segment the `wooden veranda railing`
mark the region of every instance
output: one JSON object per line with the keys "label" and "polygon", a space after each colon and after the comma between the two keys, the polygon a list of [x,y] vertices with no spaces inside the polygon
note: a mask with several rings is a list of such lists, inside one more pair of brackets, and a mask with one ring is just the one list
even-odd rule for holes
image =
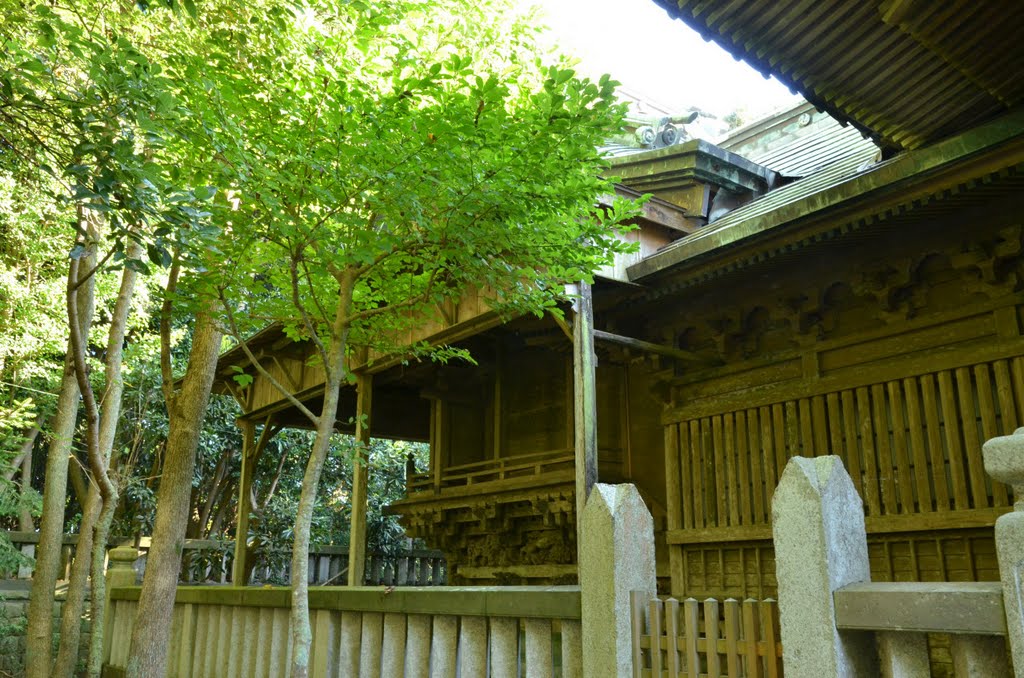
{"label": "wooden veranda railing", "polygon": [[[427,549],[412,549],[389,553],[367,553],[364,580],[365,585],[439,586],[447,583],[447,564],[443,552]],[[232,583],[233,541],[185,539],[178,581],[182,584],[227,584]],[[309,585],[345,585],[348,566],[348,546],[321,545],[310,548],[308,579]],[[253,555],[255,559],[250,584],[287,584],[290,580],[290,548],[272,550],[256,550]],[[78,534],[68,534],[63,537],[60,572],[62,579],[67,579],[77,546]],[[135,568],[141,577],[151,538],[112,537],[108,545],[135,545],[141,554]],[[4,532],[12,544],[30,558],[40,535],[34,532]],[[16,571],[0,572],[0,579],[30,579],[33,572],[32,566],[25,566]]]}
{"label": "wooden veranda railing", "polygon": [[[312,588],[309,597],[312,633],[310,676],[385,676],[393,678],[428,676],[572,678],[581,676],[580,592],[578,587],[408,588],[387,589],[355,587],[351,588]],[[259,678],[286,675],[290,661],[289,590],[277,588],[233,588],[179,587],[175,603],[168,675],[174,677]],[[139,587],[112,588],[105,649],[106,675],[118,675],[118,669],[126,665],[139,594]]]}
{"label": "wooden veranda railing", "polygon": [[701,601],[652,598],[646,594],[634,592],[631,601],[631,621],[633,637],[633,675],[637,678],[722,678],[778,678],[782,673],[778,610],[776,602],[770,599],[760,601],[727,599],[721,602],[712,598]]}

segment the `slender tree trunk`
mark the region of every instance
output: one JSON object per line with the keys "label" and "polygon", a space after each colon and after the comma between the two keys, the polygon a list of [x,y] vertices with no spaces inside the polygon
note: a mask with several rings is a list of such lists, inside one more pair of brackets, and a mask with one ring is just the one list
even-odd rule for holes
{"label": "slender tree trunk", "polygon": [[[49,678],[52,663],[53,601],[60,566],[66,497],[68,465],[77,414],[80,394],[70,349],[66,357],[61,387],[52,424],[52,437],[48,452],[43,495],[43,510],[28,612],[26,651],[26,677],[31,678]],[[78,291],[78,318],[83,336],[87,335],[94,307],[94,277],[90,276]],[[91,248],[90,254],[81,261],[87,264],[79,269],[83,276],[96,263],[95,250]],[[80,207],[79,219],[85,221]],[[90,225],[90,232],[95,233],[95,228]]]}
{"label": "slender tree trunk", "polygon": [[19,452],[12,462],[10,470],[4,476],[7,481],[13,480],[19,466],[24,467],[24,461],[26,456],[31,455],[34,445],[45,419],[43,416],[39,416],[36,421],[35,425],[25,433],[26,438],[22,444]]}
{"label": "slender tree trunk", "polygon": [[309,674],[310,648],[312,638],[308,604],[308,570],[310,527],[321,473],[335,428],[340,388],[345,378],[344,357],[347,344],[348,328],[347,319],[350,311],[355,277],[343,276],[340,280],[339,298],[327,352],[324,400],[316,431],[316,436],[303,479],[295,524],[291,566],[291,600],[290,623],[292,638],[291,678],[306,678]]}
{"label": "slender tree trunk", "polygon": [[204,416],[213,382],[222,333],[209,311],[202,311],[197,316],[188,369],[182,383],[182,388],[168,405],[169,419],[169,434],[166,446],[151,548],[149,553],[132,636],[127,671],[128,678],[162,678],[166,672],[174,600],[187,523],[195,458]]}
{"label": "slender tree trunk", "polygon": [[[20,485],[21,505],[19,520],[19,529],[22,531],[34,531],[34,521],[30,508],[27,495],[31,488],[32,460],[31,445],[34,440],[35,436],[33,435],[26,444],[29,446],[27,453],[23,455],[21,462],[21,481]],[[34,428],[33,431],[38,432],[38,428]]]}
{"label": "slender tree trunk", "polygon": [[[89,458],[94,484],[90,486],[88,509],[83,511],[78,548],[63,612],[61,642],[53,673],[56,678],[72,678],[78,665],[81,621],[85,604],[86,580],[91,578],[92,633],[90,639],[89,675],[99,675],[103,635],[105,604],[105,586],[104,567],[109,529],[118,500],[118,489],[109,476],[110,457],[121,409],[123,389],[122,366],[123,347],[127,322],[138,274],[126,266],[122,273],[121,284],[108,331],[102,411],[96,402],[86,374],[78,374],[79,385],[87,409]],[[86,336],[73,332],[73,344],[78,352],[75,363],[84,373]],[[142,253],[142,247],[133,241],[128,248],[128,258],[138,258]]]}

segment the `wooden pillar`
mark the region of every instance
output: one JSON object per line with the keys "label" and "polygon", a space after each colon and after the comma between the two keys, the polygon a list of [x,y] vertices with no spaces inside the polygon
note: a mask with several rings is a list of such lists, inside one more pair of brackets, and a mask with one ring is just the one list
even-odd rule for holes
{"label": "wooden pillar", "polygon": [[[236,532],[232,573],[232,585],[237,586],[246,586],[248,582],[248,550],[247,539],[250,514],[252,509],[251,490],[256,456],[255,423],[251,421],[243,421],[240,426],[242,430],[243,442],[238,492]],[[266,438],[266,429],[261,437]]]}
{"label": "wooden pillar", "polygon": [[349,545],[348,586],[363,586],[366,550],[366,526],[368,471],[372,404],[372,374],[360,373],[357,378],[356,440],[360,447],[353,472],[352,506]]}
{"label": "wooden pillar", "polygon": [[574,305],[573,342],[573,375],[575,451],[576,522],[577,532],[577,554],[579,554],[583,541],[581,532],[583,509],[592,487],[598,480],[597,447],[596,360],[594,349],[593,308],[590,285],[581,282],[578,287],[578,296]]}

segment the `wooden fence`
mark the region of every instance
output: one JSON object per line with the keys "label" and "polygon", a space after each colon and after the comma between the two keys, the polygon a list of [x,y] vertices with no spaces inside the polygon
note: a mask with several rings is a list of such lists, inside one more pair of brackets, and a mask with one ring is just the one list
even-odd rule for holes
{"label": "wooden fence", "polygon": [[[487,677],[578,678],[581,674],[580,592],[578,587],[404,588],[392,590],[361,588],[311,589],[309,599],[313,634],[310,676],[385,676],[389,678],[440,676]],[[290,661],[289,590],[276,588],[250,589],[195,587],[179,587],[175,603],[168,675],[174,677],[258,678],[285,675]],[[139,592],[138,587],[112,588],[105,649],[106,675],[117,675],[126,662]]]}
{"label": "wooden fence", "polygon": [[770,599],[760,601],[727,599],[723,602],[710,598],[702,602],[691,598],[681,602],[673,598],[665,600],[634,591],[631,602],[631,621],[633,637],[633,675],[637,678],[721,678],[776,678],[782,675],[778,609],[776,602]]}
{"label": "wooden fence", "polygon": [[[388,553],[367,553],[364,584],[368,585],[439,586],[447,583],[447,565],[443,553],[425,548]],[[179,580],[180,584],[228,584],[232,582],[233,541],[185,539]],[[308,581],[310,585],[345,585],[348,565],[348,546],[325,545],[310,547]],[[250,584],[287,584],[290,580],[290,549],[254,551],[255,562]],[[60,572],[61,579],[68,579],[77,546],[78,534],[68,534],[63,537]],[[38,542],[38,532],[5,532],[16,549],[31,557]],[[112,537],[108,545],[135,545],[142,554],[135,567],[141,577],[151,538]],[[33,571],[31,567],[24,567],[15,572],[0,572],[0,579],[30,579]]]}

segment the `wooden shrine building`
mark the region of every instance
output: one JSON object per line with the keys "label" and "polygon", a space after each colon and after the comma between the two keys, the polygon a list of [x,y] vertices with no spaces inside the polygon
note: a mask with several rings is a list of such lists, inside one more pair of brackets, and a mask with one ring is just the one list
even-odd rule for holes
{"label": "wooden shrine building", "polygon": [[[677,596],[775,596],[770,496],[789,456],[840,455],[864,500],[875,580],[998,580],[991,525],[1014,502],[1009,489],[985,476],[980,443],[1024,425],[1024,147],[1022,12],[1003,3],[980,2],[952,9],[915,0],[814,3],[809,15],[797,1],[683,1],[669,10],[730,51],[799,90],[811,103],[741,130],[717,145],[697,139],[613,159],[623,194],[653,193],[635,232],[641,248],[601,273],[592,289],[592,338],[596,349],[596,449],[600,481],[636,483],[655,518],[661,584]],[[566,309],[566,322],[552,317],[503,320],[490,310],[482,290],[426,319],[411,339],[468,347],[478,364],[403,362],[402,356],[368,356],[354,365],[362,392],[346,386],[338,427],[373,406],[369,435],[430,442],[431,465],[410,476],[407,498],[393,505],[410,534],[447,553],[454,583],[565,582],[575,577],[576,413],[580,334],[591,319]],[[322,377],[307,361],[310,351],[270,327],[250,342],[265,366],[314,408],[322,393]],[[247,367],[237,349],[222,356],[220,389],[237,391],[253,451],[255,428],[300,425],[292,407],[258,377],[243,393],[231,385],[232,366]]]}

